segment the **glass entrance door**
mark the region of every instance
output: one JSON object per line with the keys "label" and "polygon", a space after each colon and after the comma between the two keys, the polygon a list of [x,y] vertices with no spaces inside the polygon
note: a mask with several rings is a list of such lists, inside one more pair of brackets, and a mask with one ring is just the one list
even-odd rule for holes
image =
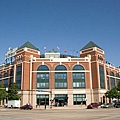
{"label": "glass entrance door", "polygon": [[58,106],[63,106],[68,104],[68,99],[67,94],[56,94],[54,99],[55,101],[55,105]]}
{"label": "glass entrance door", "polygon": [[36,95],[36,103],[39,105],[46,105],[44,104],[49,105],[49,95]]}

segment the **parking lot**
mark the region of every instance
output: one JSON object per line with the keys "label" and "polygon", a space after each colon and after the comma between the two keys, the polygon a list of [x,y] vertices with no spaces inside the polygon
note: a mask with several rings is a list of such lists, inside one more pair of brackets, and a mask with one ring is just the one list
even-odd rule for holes
{"label": "parking lot", "polygon": [[116,108],[104,109],[101,108],[97,109],[72,109],[68,110],[70,109],[65,110],[57,109],[42,109],[28,110],[12,109],[0,109],[0,120],[64,120],[62,119],[67,120],[96,120],[96,119],[99,120],[110,120],[114,119],[116,120],[120,120],[120,108]]}

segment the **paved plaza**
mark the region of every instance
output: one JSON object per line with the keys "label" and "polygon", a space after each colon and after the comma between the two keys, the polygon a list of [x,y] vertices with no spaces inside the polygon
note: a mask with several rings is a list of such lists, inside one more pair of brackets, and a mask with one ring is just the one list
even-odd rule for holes
{"label": "paved plaza", "polygon": [[57,109],[59,108],[55,109],[54,108],[52,109],[38,109],[28,110],[12,109],[7,109],[4,108],[0,109],[0,120],[111,120],[115,119],[116,120],[120,120],[120,110],[119,108],[103,109],[102,108],[96,109],[87,109],[83,108],[75,109]]}

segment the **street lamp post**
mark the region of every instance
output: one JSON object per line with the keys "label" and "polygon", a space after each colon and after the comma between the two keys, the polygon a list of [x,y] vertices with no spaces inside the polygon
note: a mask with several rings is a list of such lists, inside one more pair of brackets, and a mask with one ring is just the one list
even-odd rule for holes
{"label": "street lamp post", "polygon": [[119,101],[120,95],[120,91],[118,91],[118,103]]}
{"label": "street lamp post", "polygon": [[6,91],[8,91],[8,87],[6,87]]}
{"label": "street lamp post", "polygon": [[85,105],[87,105],[87,98],[85,98]]}
{"label": "street lamp post", "polygon": [[106,98],[106,105],[107,103],[108,94],[105,94]]}
{"label": "street lamp post", "polygon": [[102,96],[101,98],[101,105],[102,103]]}
{"label": "street lamp post", "polygon": [[46,108],[46,94],[45,96],[45,110]]}
{"label": "street lamp post", "polygon": [[[6,92],[8,92],[8,87],[6,87]],[[8,95],[7,98],[6,103],[8,103]]]}
{"label": "street lamp post", "polygon": [[[38,92],[49,92],[50,94],[49,94],[50,95],[50,101],[51,101],[50,109],[52,109],[52,89],[50,91],[46,91],[46,90],[44,91],[44,90],[37,90]],[[45,109],[46,109],[46,95],[45,95]],[[36,90],[36,89],[35,89]]]}
{"label": "street lamp post", "polygon": [[51,99],[50,97],[51,101],[50,109],[52,109],[52,89],[50,92]]}

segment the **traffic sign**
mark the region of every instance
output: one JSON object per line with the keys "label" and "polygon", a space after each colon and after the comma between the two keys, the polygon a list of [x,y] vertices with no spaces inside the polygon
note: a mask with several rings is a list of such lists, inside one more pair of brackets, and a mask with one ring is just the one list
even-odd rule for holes
{"label": "traffic sign", "polygon": [[43,92],[43,90],[38,90],[38,92]]}

